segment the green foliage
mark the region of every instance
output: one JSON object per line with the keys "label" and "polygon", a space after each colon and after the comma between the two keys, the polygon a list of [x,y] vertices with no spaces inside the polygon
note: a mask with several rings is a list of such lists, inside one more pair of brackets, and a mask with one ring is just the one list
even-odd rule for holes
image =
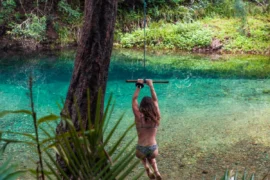
{"label": "green foliage", "polygon": [[244,2],[241,0],[235,0],[235,12],[237,13],[235,13],[237,17],[240,17],[241,19],[245,19],[246,15],[245,6]]}
{"label": "green foliage", "polygon": [[[25,171],[20,171],[16,170],[18,166],[11,164],[11,158],[9,158],[0,165],[0,179],[3,180],[14,180],[18,179],[18,177],[22,175]],[[1,151],[0,158],[1,159],[2,157],[2,153]]]}
{"label": "green foliage", "polygon": [[193,15],[192,9],[189,8],[178,4],[176,4],[176,5],[172,7],[168,6],[163,6],[158,9],[159,8],[156,8],[152,10],[150,8],[149,12],[149,16],[154,19],[153,20],[157,21],[162,20],[166,22],[179,22],[177,21],[186,22],[192,22],[194,18]]}
{"label": "green foliage", "polygon": [[[134,138],[129,140],[124,145],[123,143],[127,134],[135,126],[132,124],[126,129],[124,133],[120,135],[114,141],[112,138],[123,118],[123,116],[121,116],[113,127],[108,131],[108,124],[112,114],[113,109],[109,105],[113,99],[111,95],[109,99],[108,104],[105,108],[104,114],[101,120],[99,115],[101,110],[101,90],[99,90],[97,101],[96,113],[97,115],[94,120],[90,121],[90,99],[89,90],[87,95],[88,113],[87,118],[89,123],[87,127],[83,127],[83,125],[78,105],[75,99],[74,107],[77,107],[78,118],[80,129],[77,131],[71,119],[67,116],[61,118],[61,122],[68,130],[60,134],[56,134],[51,122],[58,122],[59,116],[52,114],[36,119],[35,120],[36,114],[32,105],[32,112],[27,110],[8,111],[0,112],[1,117],[10,114],[24,113],[33,115],[34,124],[37,128],[36,134],[34,135],[27,133],[21,133],[6,131],[0,133],[3,134],[19,135],[26,138],[26,140],[7,139],[0,137],[0,141],[4,142],[3,147],[3,151],[10,143],[21,143],[29,145],[33,149],[38,149],[38,154],[40,158],[37,162],[37,168],[28,170],[34,175],[40,177],[39,175],[42,174],[49,179],[67,179],[71,176],[76,179],[125,179],[140,162],[139,160],[135,160],[135,147],[131,147]],[[58,164],[53,154],[55,153],[64,160],[65,166],[68,170],[70,174],[66,174],[65,170]],[[45,169],[39,168],[42,163],[47,164]],[[141,170],[136,176],[139,178],[142,174]],[[30,98],[32,103],[32,94],[30,89]],[[5,168],[0,167],[0,172]],[[11,167],[10,171],[15,171]],[[10,164],[9,160],[6,164]]]}
{"label": "green foliage", "polygon": [[[248,15],[263,14],[267,14],[269,11],[269,2],[266,0],[251,1],[233,0],[204,0],[196,1],[174,0],[148,0],[147,3],[147,24],[154,22],[162,21],[167,22],[190,22],[207,17],[220,17],[233,18],[237,15],[241,15],[241,19]],[[143,17],[143,1],[136,1],[138,2],[133,2],[132,6],[127,6],[125,2],[119,2],[118,14],[117,23],[117,28],[122,30],[124,32],[129,32],[137,28],[142,27]]]}
{"label": "green foliage", "polygon": [[222,17],[234,17],[234,11],[235,13],[234,4],[234,0],[222,0],[212,1],[207,1],[203,0],[205,1],[200,1],[192,6],[193,9],[194,7],[196,17],[198,18],[211,17],[221,16]]}
{"label": "green foliage", "polygon": [[81,19],[82,17],[82,13],[79,8],[80,7],[70,7],[72,6],[65,1],[66,0],[63,0],[59,1],[58,5],[58,9],[62,14],[63,16],[62,17],[63,21],[69,24],[77,23],[83,19]]}
{"label": "green foliage", "polygon": [[245,33],[238,31],[242,28],[241,20],[235,19],[226,19],[222,18],[208,19],[203,19],[203,23],[209,27],[213,35],[217,38],[223,42],[223,50],[237,53],[238,52],[260,53],[264,53],[269,51],[270,38],[270,23],[268,22],[269,16],[258,16],[256,17],[247,17],[247,22],[248,26],[244,26]]}
{"label": "green foliage", "polygon": [[241,24],[238,30],[239,30],[239,31],[242,35],[246,35],[248,33],[247,20],[245,6],[244,2],[241,0],[235,0],[235,5],[236,17],[240,18],[241,22]]}
{"label": "green foliage", "polygon": [[[211,42],[212,36],[210,30],[207,28],[202,26],[202,24],[196,22],[194,23],[187,23],[167,24],[157,24],[153,23],[150,27],[146,29],[146,41],[148,46],[152,48],[157,48],[172,49],[176,48],[185,50],[189,50],[196,46],[199,47],[203,47],[208,46]],[[143,47],[143,42],[144,38],[143,29],[134,31],[130,34],[124,34],[121,39],[121,43],[123,47]]]}
{"label": "green foliage", "polygon": [[1,0],[0,13],[0,24],[2,24],[9,20],[12,16],[14,12],[14,10],[16,6],[16,2],[13,0],[3,0],[2,2]]}
{"label": "green foliage", "polygon": [[54,23],[54,27],[59,37],[58,41],[61,45],[65,45],[70,44],[76,42],[77,39],[78,41],[79,36],[77,35],[79,30],[82,25],[82,20],[83,14],[79,8],[80,7],[72,6],[65,1],[66,0],[60,0],[58,4],[58,9],[60,13],[61,21],[55,22]]}
{"label": "green foliage", "polygon": [[26,39],[28,38],[40,41],[44,40],[45,36],[46,28],[46,16],[38,17],[37,15],[33,14],[28,14],[26,20],[19,24],[15,23],[11,23],[10,25],[12,29],[12,30],[7,33],[11,34],[14,37],[18,39]]}
{"label": "green foliage", "polygon": [[[151,23],[160,21],[167,22],[179,22],[177,21],[186,22],[192,22],[194,19],[193,11],[189,8],[177,3],[173,4],[175,5],[163,4],[162,6],[158,6],[156,5],[147,9],[147,14],[146,16],[147,24],[151,24]],[[118,13],[116,25],[117,29],[122,31],[123,32],[130,32],[133,30],[138,28],[138,27],[142,28],[143,26],[143,21],[144,17],[143,12],[143,6],[142,6],[137,9],[124,9],[118,8]]]}
{"label": "green foliage", "polygon": [[[236,53],[240,52],[263,53],[269,52],[269,41],[270,25],[268,21],[269,17],[267,16],[247,17],[248,13],[257,6],[253,4],[245,2],[241,0],[226,0],[206,1],[207,0],[194,3],[190,8],[183,6],[176,3],[172,8],[170,3],[161,5],[158,1],[156,5],[150,4],[153,2],[148,2],[146,38],[147,46],[156,49],[173,49],[190,50],[194,47],[204,47],[209,46],[213,36],[214,37],[222,41],[224,51],[235,52]],[[118,29],[115,38],[122,46],[127,48],[138,47],[143,47],[143,33],[142,26],[143,18],[142,7],[136,11],[136,8],[130,13],[120,10],[120,17],[118,17],[120,23],[117,24]],[[196,20],[205,17],[213,17],[211,18],[206,18],[203,20],[204,24],[197,23]],[[233,18],[234,19],[218,18],[216,16]],[[180,26],[177,31],[176,26]],[[169,22],[174,24],[169,24],[165,22]],[[188,23],[181,23],[179,22],[190,22]],[[141,27],[138,29],[135,27]]]}
{"label": "green foliage", "polygon": [[250,176],[249,178],[246,168],[245,171],[243,173],[242,178],[238,178],[238,172],[237,170],[234,174],[232,170],[231,171],[227,171],[229,170],[227,169],[224,174],[224,176],[220,179],[223,180],[231,180],[233,177],[233,180],[255,180],[255,175],[254,173],[250,175]]}
{"label": "green foliage", "polygon": [[59,37],[58,41],[63,45],[70,44],[68,43],[73,43],[76,39],[76,37],[74,37],[74,34],[72,30],[70,30],[68,26],[63,25],[61,26],[57,21],[55,24],[54,22],[54,27],[56,31],[57,32]]}

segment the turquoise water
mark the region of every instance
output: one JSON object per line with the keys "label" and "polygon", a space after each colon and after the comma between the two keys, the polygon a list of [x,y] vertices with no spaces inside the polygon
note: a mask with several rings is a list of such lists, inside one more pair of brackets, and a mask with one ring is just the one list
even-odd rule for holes
{"label": "turquoise water", "polygon": [[[189,63],[201,61],[202,62],[211,61],[211,57],[195,55],[170,54],[164,55],[151,54],[151,58],[158,62],[162,62],[162,57],[177,59],[173,62],[168,62],[164,64],[147,62],[145,71],[143,68],[141,59],[129,52],[115,52],[111,60],[109,79],[107,86],[106,97],[112,92],[116,102],[115,110],[112,116],[111,125],[125,111],[125,119],[119,132],[125,129],[133,120],[131,108],[131,99],[135,88],[134,84],[125,83],[125,79],[135,79],[143,77],[155,79],[162,79],[169,80],[170,84],[154,84],[158,96],[162,119],[157,138],[159,143],[160,155],[158,159],[160,170],[166,179],[175,179],[175,177],[192,177],[200,174],[203,168],[208,169],[210,175],[217,171],[222,171],[228,166],[234,168],[236,161],[241,167],[254,168],[252,163],[241,162],[243,157],[238,154],[239,149],[248,152],[247,144],[253,143],[261,147],[255,150],[261,155],[270,145],[269,121],[270,113],[270,77],[253,78],[248,74],[231,74],[227,71],[226,76],[217,71],[202,71],[175,66],[176,62],[188,59]],[[65,98],[72,72],[74,55],[71,51],[68,56],[58,55],[39,55],[32,57],[11,56],[0,59],[0,111],[4,110],[29,109],[28,88],[27,81],[31,71],[34,77],[34,101],[38,117],[51,113],[60,114],[56,103],[61,103]],[[7,130],[34,133],[32,121],[29,116],[11,115],[0,119],[0,129]],[[140,99],[145,95],[151,95],[147,87],[141,90]],[[20,157],[21,164],[26,162],[22,159],[30,156],[28,151],[21,147],[26,154]],[[205,164],[213,154],[218,157],[215,161]],[[8,152],[17,152],[18,146],[11,147]],[[243,141],[247,143],[238,148],[238,144]],[[231,153],[230,158],[225,157],[224,153]],[[259,173],[263,173],[264,169],[255,169]],[[218,166],[223,163],[225,167]],[[225,158],[227,163],[222,162]],[[264,159],[259,163],[263,164]],[[135,128],[132,133],[135,134]]]}

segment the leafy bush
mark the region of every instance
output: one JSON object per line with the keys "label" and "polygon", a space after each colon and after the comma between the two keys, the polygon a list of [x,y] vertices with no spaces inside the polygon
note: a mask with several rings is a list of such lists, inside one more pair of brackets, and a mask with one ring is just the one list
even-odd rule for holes
{"label": "leafy bush", "polygon": [[60,45],[66,45],[78,41],[79,37],[80,28],[81,28],[83,22],[82,20],[83,14],[81,10],[80,10],[78,6],[72,6],[64,0],[60,0],[58,4],[58,9],[60,12],[61,21],[57,22],[54,23],[54,26],[59,37],[58,41],[62,44]]}
{"label": "leafy bush", "polygon": [[[233,170],[229,171],[230,170],[226,170],[223,177],[222,176],[221,180],[241,180],[239,179],[244,180],[255,180],[255,175],[254,173],[250,175],[250,176],[249,178],[247,170],[245,170],[242,176],[242,178],[238,178],[239,175],[237,170],[236,173],[233,173]],[[216,180],[216,177],[213,179]]]}
{"label": "leafy bush", "polygon": [[[187,23],[167,24],[160,24],[159,28],[156,24],[151,25],[150,27],[146,29],[146,44],[152,48],[159,48],[172,49],[176,48],[185,50],[189,50],[196,46],[199,47],[203,47],[208,46],[211,42],[212,37],[211,32],[208,28],[202,26],[202,24],[197,22],[193,23]],[[143,29],[134,31],[130,34],[127,33],[123,35],[120,41],[123,47],[143,47],[144,43],[144,33]]]}
{"label": "leafy bush", "polygon": [[0,11],[0,25],[5,23],[12,18],[14,11],[14,10],[16,6],[16,2],[13,0],[3,0],[2,2],[1,0]]}
{"label": "leafy bush", "polygon": [[14,10],[16,6],[16,2],[13,0],[4,0],[2,1],[1,2],[1,6],[3,7],[0,7],[0,24],[3,24],[4,23],[12,17]]}
{"label": "leafy bush", "polygon": [[63,21],[70,24],[74,23],[78,23],[78,21],[81,21],[82,13],[78,7],[72,8],[70,4],[68,4],[65,0],[61,0],[60,2],[59,0],[58,6],[58,10],[63,14],[63,18],[61,19],[65,20]]}
{"label": "leafy bush", "polygon": [[[268,13],[270,8],[268,0],[249,1],[235,0],[203,0],[197,1],[175,0],[147,0],[147,24],[154,22],[160,21],[169,22],[190,22],[207,17],[212,17],[233,18],[237,15],[241,15],[243,18],[247,15],[260,15]],[[118,14],[117,21],[117,27],[124,32],[129,32],[137,28],[141,28],[143,20],[143,1],[132,1],[134,2],[127,3],[119,2]]]}
{"label": "leafy bush", "polygon": [[63,45],[70,44],[68,43],[73,43],[76,39],[75,35],[74,37],[74,32],[70,29],[69,29],[70,27],[63,25],[59,25],[59,24],[57,21],[55,24],[54,22],[54,27],[59,37],[58,41]]}
{"label": "leafy bush", "polygon": [[45,36],[46,28],[46,16],[40,17],[34,14],[28,14],[26,20],[19,24],[15,23],[11,23],[10,25],[12,28],[12,30],[8,32],[10,34],[16,38],[20,39],[20,38],[24,39],[25,38],[29,38],[34,39],[38,41],[40,41],[44,40]]}
{"label": "leafy bush", "polygon": [[[161,7],[157,5],[151,6],[151,2],[148,8],[148,5],[146,11],[146,20],[147,25],[151,24],[154,22],[162,21],[165,22],[172,22],[174,23],[179,21],[182,22],[192,22],[194,19],[194,14],[191,8],[187,7],[184,6],[178,3],[174,3],[170,5],[167,3],[163,3]],[[144,16],[144,12],[143,5],[141,5],[141,6],[134,9],[118,8],[118,12],[116,24],[117,29],[122,30],[122,32],[130,32],[134,30],[135,29],[144,27],[143,26]]]}

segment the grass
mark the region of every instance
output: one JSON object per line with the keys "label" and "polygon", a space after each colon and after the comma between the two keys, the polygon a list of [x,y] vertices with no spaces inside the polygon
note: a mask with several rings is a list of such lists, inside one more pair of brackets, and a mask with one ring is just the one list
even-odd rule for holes
{"label": "grass", "polygon": [[[205,18],[199,21],[191,23],[181,23],[179,22],[175,24],[170,23],[158,22],[152,23],[146,30],[146,43],[148,48],[153,49],[163,49],[186,50],[190,51],[195,47],[208,47],[210,44],[212,39],[216,38],[220,40],[223,45],[222,52],[239,53],[266,54],[270,52],[270,15],[266,16],[253,16],[247,17],[247,21],[243,24],[242,20],[235,18],[221,18],[217,17],[213,18]],[[138,29],[130,33],[126,33],[121,36],[120,45],[126,48],[142,48],[144,44],[143,42],[144,36],[143,29]]]}
{"label": "grass", "polygon": [[[211,42],[211,33],[208,28],[204,28],[200,22],[190,23],[181,23],[173,24],[165,23],[159,22],[161,23],[152,23],[149,28],[146,28],[146,39],[147,46],[153,49],[173,49],[190,50],[196,46],[201,47],[208,46]],[[129,33],[124,34],[121,38],[120,42],[122,46],[127,48],[134,47],[144,47],[144,29],[138,29],[129,34]]]}
{"label": "grass", "polygon": [[229,51],[234,53],[238,52],[253,53],[264,53],[269,52],[270,48],[270,16],[257,16],[255,17],[251,16],[247,18],[247,23],[245,26],[246,30],[246,34],[242,34],[240,31],[241,26],[241,22],[239,19],[211,18],[206,18],[202,21],[204,25],[210,28],[213,36],[219,39],[223,42],[224,46],[223,48],[225,51]]}

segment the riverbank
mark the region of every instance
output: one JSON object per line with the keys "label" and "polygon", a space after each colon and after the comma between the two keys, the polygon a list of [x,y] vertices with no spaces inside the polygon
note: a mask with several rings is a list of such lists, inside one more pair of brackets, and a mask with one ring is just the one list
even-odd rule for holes
{"label": "riverbank", "polygon": [[[146,30],[146,36],[145,38],[147,51],[156,50],[163,50],[180,51],[213,54],[259,54],[270,55],[270,15],[267,16],[249,16],[244,24],[241,19],[233,18],[206,18],[188,23],[183,23],[179,22],[173,23],[166,23],[162,21],[150,23]],[[48,51],[59,50],[69,48],[76,48],[79,36],[76,34],[71,34],[64,39],[59,35],[52,38],[53,34],[58,34],[51,26],[47,33],[48,37],[45,40],[39,41],[33,39],[15,38],[8,34],[0,36],[0,53],[21,51],[31,53],[38,51]],[[131,49],[138,48],[143,48],[144,44],[144,30],[140,28],[128,33],[120,33],[116,28],[114,47],[118,49],[118,47]]]}
{"label": "riverbank", "polygon": [[[222,54],[226,53],[233,54],[270,54],[270,16],[249,16],[244,24],[241,19],[233,18],[205,18],[201,20],[190,23],[183,23],[179,22],[175,23],[170,23],[158,22],[150,24],[146,29],[146,38],[145,36],[146,44],[148,49],[162,49],[181,50],[204,53],[217,53]],[[126,33],[122,35],[119,41],[119,46],[127,48],[142,48],[144,45],[144,29],[138,29],[130,33]]]}

